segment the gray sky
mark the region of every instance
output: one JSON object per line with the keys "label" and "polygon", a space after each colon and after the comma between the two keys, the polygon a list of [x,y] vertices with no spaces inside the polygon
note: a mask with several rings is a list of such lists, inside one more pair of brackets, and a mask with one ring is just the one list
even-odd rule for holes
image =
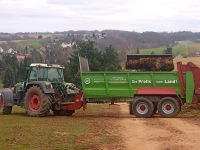
{"label": "gray sky", "polygon": [[43,32],[48,31],[52,32],[56,31],[79,30],[96,30],[113,29],[133,31],[141,32],[146,31],[166,31],[170,32],[179,31],[187,31],[200,32],[200,0],[0,0],[0,32],[36,32],[38,31]]}

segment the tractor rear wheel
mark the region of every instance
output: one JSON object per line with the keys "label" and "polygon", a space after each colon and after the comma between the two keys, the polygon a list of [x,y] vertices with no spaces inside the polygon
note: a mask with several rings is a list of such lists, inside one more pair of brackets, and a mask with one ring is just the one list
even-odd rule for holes
{"label": "tractor rear wheel", "polygon": [[72,115],[74,112],[74,110],[52,110],[54,114],[54,115],[61,116],[72,116]]}
{"label": "tractor rear wheel", "polygon": [[134,115],[138,117],[147,118],[152,116],[153,115],[154,107],[152,102],[148,99],[144,97],[139,97],[133,101],[132,108]]}
{"label": "tractor rear wheel", "polygon": [[13,94],[11,90],[9,89],[3,89],[3,90],[0,96],[0,114],[7,115],[11,114],[12,110],[12,106],[8,105],[8,102],[13,100]]}
{"label": "tractor rear wheel", "polygon": [[165,97],[163,98],[158,102],[158,107],[157,105],[158,111],[158,112],[161,116],[166,117],[175,117],[180,111],[180,105],[178,101],[176,101],[178,100],[172,97]]}
{"label": "tractor rear wheel", "polygon": [[29,88],[25,95],[25,108],[26,112],[29,116],[38,117],[36,116],[40,117],[48,115],[48,114],[50,111],[51,105],[50,96],[47,95],[43,93],[41,89],[39,87],[35,86]]}

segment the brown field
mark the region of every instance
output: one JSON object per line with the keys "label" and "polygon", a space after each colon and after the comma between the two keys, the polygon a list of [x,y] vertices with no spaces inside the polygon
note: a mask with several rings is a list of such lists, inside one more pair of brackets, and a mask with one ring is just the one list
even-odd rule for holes
{"label": "brown field", "polygon": [[175,65],[175,71],[176,69],[176,63],[180,61],[185,64],[188,62],[192,62],[198,66],[200,67],[200,57],[189,57],[185,58],[176,58],[173,60]]}
{"label": "brown field", "polygon": [[11,115],[5,116],[0,116],[0,149],[20,150],[26,149],[35,150],[112,150],[110,149],[118,150],[139,150],[143,149],[152,150],[189,150],[187,149],[196,150],[200,145],[199,141],[200,139],[200,105],[187,105],[182,108],[182,111],[177,118],[162,118],[157,114],[151,118],[137,118],[133,115],[129,115],[128,110],[128,105],[125,103],[121,103],[116,105],[100,104],[89,104],[87,111],[79,110],[72,117],[58,116],[54,116],[51,114],[47,117],[37,118],[25,116],[23,109],[16,107]]}
{"label": "brown field", "polygon": [[0,41],[0,44],[8,44],[8,42],[17,43],[24,41],[26,40],[11,40],[9,41]]}

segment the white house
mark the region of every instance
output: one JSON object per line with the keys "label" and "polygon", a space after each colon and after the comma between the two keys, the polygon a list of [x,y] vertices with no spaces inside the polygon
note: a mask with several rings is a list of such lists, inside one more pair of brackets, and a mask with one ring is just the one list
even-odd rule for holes
{"label": "white house", "polygon": [[4,53],[2,52],[4,51],[2,47],[0,47],[0,53]]}

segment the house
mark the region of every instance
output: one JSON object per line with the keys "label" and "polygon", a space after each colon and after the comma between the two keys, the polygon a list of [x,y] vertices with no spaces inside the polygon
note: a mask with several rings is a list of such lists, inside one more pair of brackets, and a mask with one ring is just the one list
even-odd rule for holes
{"label": "house", "polygon": [[0,47],[0,53],[4,53],[2,52],[4,51],[2,47]]}
{"label": "house", "polygon": [[29,54],[17,54],[15,55],[18,62],[24,62],[26,60],[31,59],[31,55]]}
{"label": "house", "polygon": [[61,45],[62,48],[72,48],[75,44],[75,42],[71,43],[64,43],[64,41]]}
{"label": "house", "polygon": [[7,50],[6,53],[9,54],[17,54],[17,51],[11,48]]}

